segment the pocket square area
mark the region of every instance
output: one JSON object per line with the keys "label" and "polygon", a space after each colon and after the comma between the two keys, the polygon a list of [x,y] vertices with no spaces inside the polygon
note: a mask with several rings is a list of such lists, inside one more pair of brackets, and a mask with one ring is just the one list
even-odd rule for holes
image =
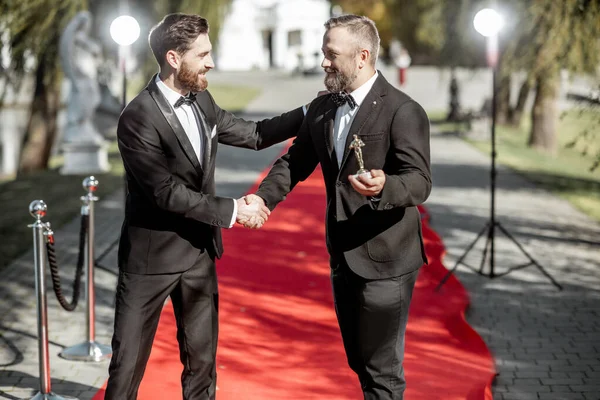
{"label": "pocket square area", "polygon": [[216,128],[216,124],[212,129],[211,134],[211,138],[215,138],[213,137],[215,136],[217,132]]}

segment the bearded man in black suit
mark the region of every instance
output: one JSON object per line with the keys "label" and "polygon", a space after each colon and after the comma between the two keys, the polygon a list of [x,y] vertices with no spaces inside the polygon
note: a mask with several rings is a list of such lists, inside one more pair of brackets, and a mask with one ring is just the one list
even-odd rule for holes
{"label": "bearded man in black suit", "polygon": [[[416,206],[424,202],[431,191],[429,120],[422,107],[407,95],[392,86],[375,67],[380,41],[376,25],[366,17],[346,15],[328,20],[323,41],[325,84],[330,93],[313,100],[298,135],[287,153],[276,162],[256,193],[246,197],[248,203],[265,204],[271,210],[301,181],[305,180],[321,164],[327,195],[326,239],[330,256],[331,276],[336,312],[349,365],[359,377],[365,400],[402,400],[406,384],[403,371],[404,341],[410,301],[419,269],[427,261],[424,250],[419,213]],[[362,163],[371,170],[357,175]]]}
{"label": "bearded man in black suit", "polygon": [[135,400],[148,359],[162,308],[168,296],[172,301],[177,322],[177,334],[183,371],[182,376],[183,398],[187,400],[214,399],[216,383],[215,362],[218,326],[218,295],[215,261],[223,252],[220,228],[230,228],[235,222],[251,223],[257,228],[266,220],[270,211],[265,207],[215,195],[215,161],[218,143],[259,150],[294,136],[300,128],[305,113],[301,107],[275,118],[256,123],[242,120],[219,107],[207,89],[206,73],[214,67],[207,20],[197,15],[169,14],[149,34],[149,43],[160,67],[160,73],[153,77],[146,88],[127,105],[119,120],[117,134],[119,147],[125,167],[128,188],[125,215],[119,247],[119,276],[116,297],[114,332],[112,343],[113,353],[105,399]]}

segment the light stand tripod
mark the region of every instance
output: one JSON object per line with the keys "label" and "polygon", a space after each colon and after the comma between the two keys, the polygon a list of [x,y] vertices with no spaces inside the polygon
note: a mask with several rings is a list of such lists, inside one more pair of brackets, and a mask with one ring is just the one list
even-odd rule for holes
{"label": "light stand tripod", "polygon": [[[493,91],[492,96],[491,151],[491,168],[490,173],[491,187],[490,219],[486,224],[466,250],[458,259],[455,265],[448,272],[436,287],[435,291],[438,291],[454,272],[458,267],[461,264],[480,275],[492,278],[503,276],[515,270],[522,269],[530,265],[535,265],[560,291],[563,287],[549,274],[495,218],[495,207],[496,169],[496,146],[495,127],[496,123],[497,89],[497,35],[488,37],[488,63],[492,68]],[[495,273],[495,231],[497,227],[506,237],[512,241],[525,256],[529,259],[528,263],[511,267],[501,273]],[[479,240],[487,231],[487,237],[483,252],[481,263],[478,269],[468,265],[463,260]],[[487,274],[483,271],[488,252],[490,257],[490,269]]]}

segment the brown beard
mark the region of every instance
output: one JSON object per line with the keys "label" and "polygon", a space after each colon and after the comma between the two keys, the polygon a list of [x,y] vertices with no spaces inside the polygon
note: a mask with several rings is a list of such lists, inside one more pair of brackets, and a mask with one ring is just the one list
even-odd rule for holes
{"label": "brown beard", "polygon": [[179,69],[176,74],[176,78],[182,87],[183,88],[192,92],[198,92],[206,90],[208,86],[208,82],[205,76],[199,76],[199,74],[204,74],[209,70],[205,69],[195,71],[188,67],[188,66],[184,61]]}
{"label": "brown beard", "polygon": [[342,72],[338,70],[333,71],[335,75],[333,77],[326,75],[324,79],[324,83],[328,91],[335,93],[341,92],[354,82],[357,77],[357,74],[355,70],[351,75],[346,75]]}

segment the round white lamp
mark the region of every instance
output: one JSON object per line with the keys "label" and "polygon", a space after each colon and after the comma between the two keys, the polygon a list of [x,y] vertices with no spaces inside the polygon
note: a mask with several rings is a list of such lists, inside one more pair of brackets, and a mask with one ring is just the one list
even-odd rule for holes
{"label": "round white lamp", "polygon": [[128,46],[132,44],[139,38],[140,32],[140,27],[136,19],[131,16],[127,15],[123,15],[114,19],[110,26],[110,33],[112,38],[115,42],[121,46]]}
{"label": "round white lamp", "polygon": [[475,28],[477,32],[486,37],[494,36],[498,34],[501,29],[502,29],[504,22],[501,15],[493,9],[487,8],[479,11],[475,16],[473,22]]}

